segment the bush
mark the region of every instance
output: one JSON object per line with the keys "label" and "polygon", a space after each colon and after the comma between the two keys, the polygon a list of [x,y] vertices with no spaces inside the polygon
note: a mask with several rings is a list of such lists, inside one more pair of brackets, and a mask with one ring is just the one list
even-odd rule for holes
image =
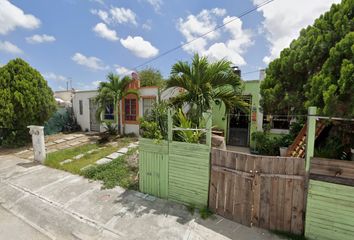
{"label": "bush", "polygon": [[118,129],[116,124],[111,121],[103,121],[104,125],[104,127],[106,131],[108,134],[113,136],[117,135],[117,131]]}
{"label": "bush", "polygon": [[27,127],[29,125],[43,125],[53,113],[56,109],[56,105],[51,88],[47,84],[45,80],[38,71],[33,68],[21,58],[9,61],[5,66],[0,67],[0,126],[2,135],[1,144],[4,145],[22,145],[31,139]]}
{"label": "bush", "polygon": [[168,130],[168,105],[165,101],[161,101],[159,102],[154,104],[152,109],[150,113],[145,116],[145,117],[140,119],[140,122],[141,136],[146,138],[162,140],[163,139],[167,140]]}
{"label": "bush", "polygon": [[252,139],[254,142],[254,149],[251,150],[256,153],[261,155],[278,156],[279,154],[279,144],[280,140],[275,137],[270,136],[269,132],[265,131],[266,132],[254,132],[252,135]]}

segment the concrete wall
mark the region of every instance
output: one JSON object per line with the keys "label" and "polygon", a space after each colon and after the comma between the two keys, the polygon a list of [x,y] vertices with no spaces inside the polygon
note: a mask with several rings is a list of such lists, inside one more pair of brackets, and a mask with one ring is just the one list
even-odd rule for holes
{"label": "concrete wall", "polygon": [[[92,91],[76,91],[73,97],[73,108],[74,114],[78,123],[81,127],[83,131],[87,131],[86,130],[90,131],[90,109],[89,100],[97,95],[97,91],[96,90],[92,90]],[[83,104],[83,114],[81,115],[80,116],[79,107],[79,100],[82,100]],[[104,131],[103,125],[102,127],[101,125],[100,130],[100,131]]]}

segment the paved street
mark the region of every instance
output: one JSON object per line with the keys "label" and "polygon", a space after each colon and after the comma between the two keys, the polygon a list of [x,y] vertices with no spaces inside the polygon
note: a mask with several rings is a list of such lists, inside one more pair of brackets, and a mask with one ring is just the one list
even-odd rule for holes
{"label": "paved street", "polygon": [[134,191],[127,191],[119,187],[108,190],[101,190],[101,184],[69,173],[53,169],[13,156],[0,156],[0,239],[95,239],[211,239],[215,240],[220,239],[267,240],[280,238],[260,229],[249,228],[217,216],[202,221],[197,214],[191,215],[183,205],[159,199]]}

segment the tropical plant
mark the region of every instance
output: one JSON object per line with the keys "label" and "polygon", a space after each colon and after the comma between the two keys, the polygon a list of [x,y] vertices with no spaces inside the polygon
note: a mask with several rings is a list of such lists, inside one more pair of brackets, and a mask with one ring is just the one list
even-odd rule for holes
{"label": "tropical plant", "polygon": [[0,144],[7,145],[21,145],[30,139],[27,127],[29,125],[43,125],[52,115],[56,109],[56,105],[52,90],[48,85],[46,81],[38,71],[32,67],[22,59],[18,58],[10,61],[5,65],[0,68]]}
{"label": "tropical plant", "polygon": [[213,63],[209,63],[207,57],[201,57],[197,54],[195,54],[191,63],[180,61],[173,65],[170,78],[166,81],[166,87],[169,88],[177,87],[186,90],[170,100],[174,106],[180,107],[187,103],[191,109],[195,109],[197,116],[201,117],[203,112],[205,112],[211,109],[214,102],[219,101],[223,102],[227,110],[235,106],[243,108],[247,105],[241,98],[242,83],[239,76],[232,71],[231,62],[225,60],[221,60]]}
{"label": "tropical plant", "polygon": [[330,10],[316,19],[313,25],[301,30],[300,36],[291,43],[289,47],[285,49],[281,52],[280,57],[271,62],[266,72],[266,78],[261,84],[261,94],[262,96],[261,105],[265,112],[269,114],[302,114],[306,113],[306,107],[312,105],[316,105],[319,109],[320,114],[354,117],[353,81],[354,71],[353,59],[354,47],[353,49],[354,13],[353,8],[354,4],[354,0],[344,0],[339,4],[333,4]]}
{"label": "tropical plant", "polygon": [[104,127],[106,131],[108,134],[113,136],[116,135],[117,131],[117,125],[114,124],[110,121],[104,121]]}
{"label": "tropical plant", "polygon": [[[179,130],[175,132],[177,136],[181,141],[191,143],[199,143],[201,139],[205,134],[206,133],[200,130]],[[194,126],[192,120],[188,119],[186,115],[183,113],[182,109],[178,109],[176,116],[177,123],[176,127],[183,129],[199,128],[200,129],[203,125],[203,121],[199,120],[199,126]]]}
{"label": "tropical plant", "polygon": [[128,85],[131,83],[132,79],[127,76],[121,78],[117,75],[110,72],[107,76],[108,82],[101,82],[98,88],[98,94],[95,100],[98,105],[97,117],[101,122],[101,116],[104,112],[107,105],[113,102],[115,119],[116,122],[118,134],[121,134],[120,118],[120,114],[121,110],[119,104],[123,98],[129,94],[133,94],[138,95],[137,90],[132,89],[128,89]]}

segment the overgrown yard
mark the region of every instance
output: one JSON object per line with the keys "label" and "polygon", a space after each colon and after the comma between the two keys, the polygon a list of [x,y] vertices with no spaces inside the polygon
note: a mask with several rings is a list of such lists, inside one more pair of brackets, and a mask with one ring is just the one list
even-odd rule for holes
{"label": "overgrown yard", "polygon": [[138,169],[136,164],[132,164],[130,160],[132,157],[136,159],[136,148],[131,149],[124,155],[119,157],[108,163],[100,165],[96,165],[96,161],[109,155],[115,152],[119,149],[126,146],[135,140],[131,138],[120,139],[116,145],[106,144],[89,144],[69,149],[62,150],[48,154],[45,164],[50,167],[70,172],[74,174],[78,174],[91,179],[103,181],[103,188],[112,188],[118,185],[125,188],[133,189],[137,189],[137,175]]}

